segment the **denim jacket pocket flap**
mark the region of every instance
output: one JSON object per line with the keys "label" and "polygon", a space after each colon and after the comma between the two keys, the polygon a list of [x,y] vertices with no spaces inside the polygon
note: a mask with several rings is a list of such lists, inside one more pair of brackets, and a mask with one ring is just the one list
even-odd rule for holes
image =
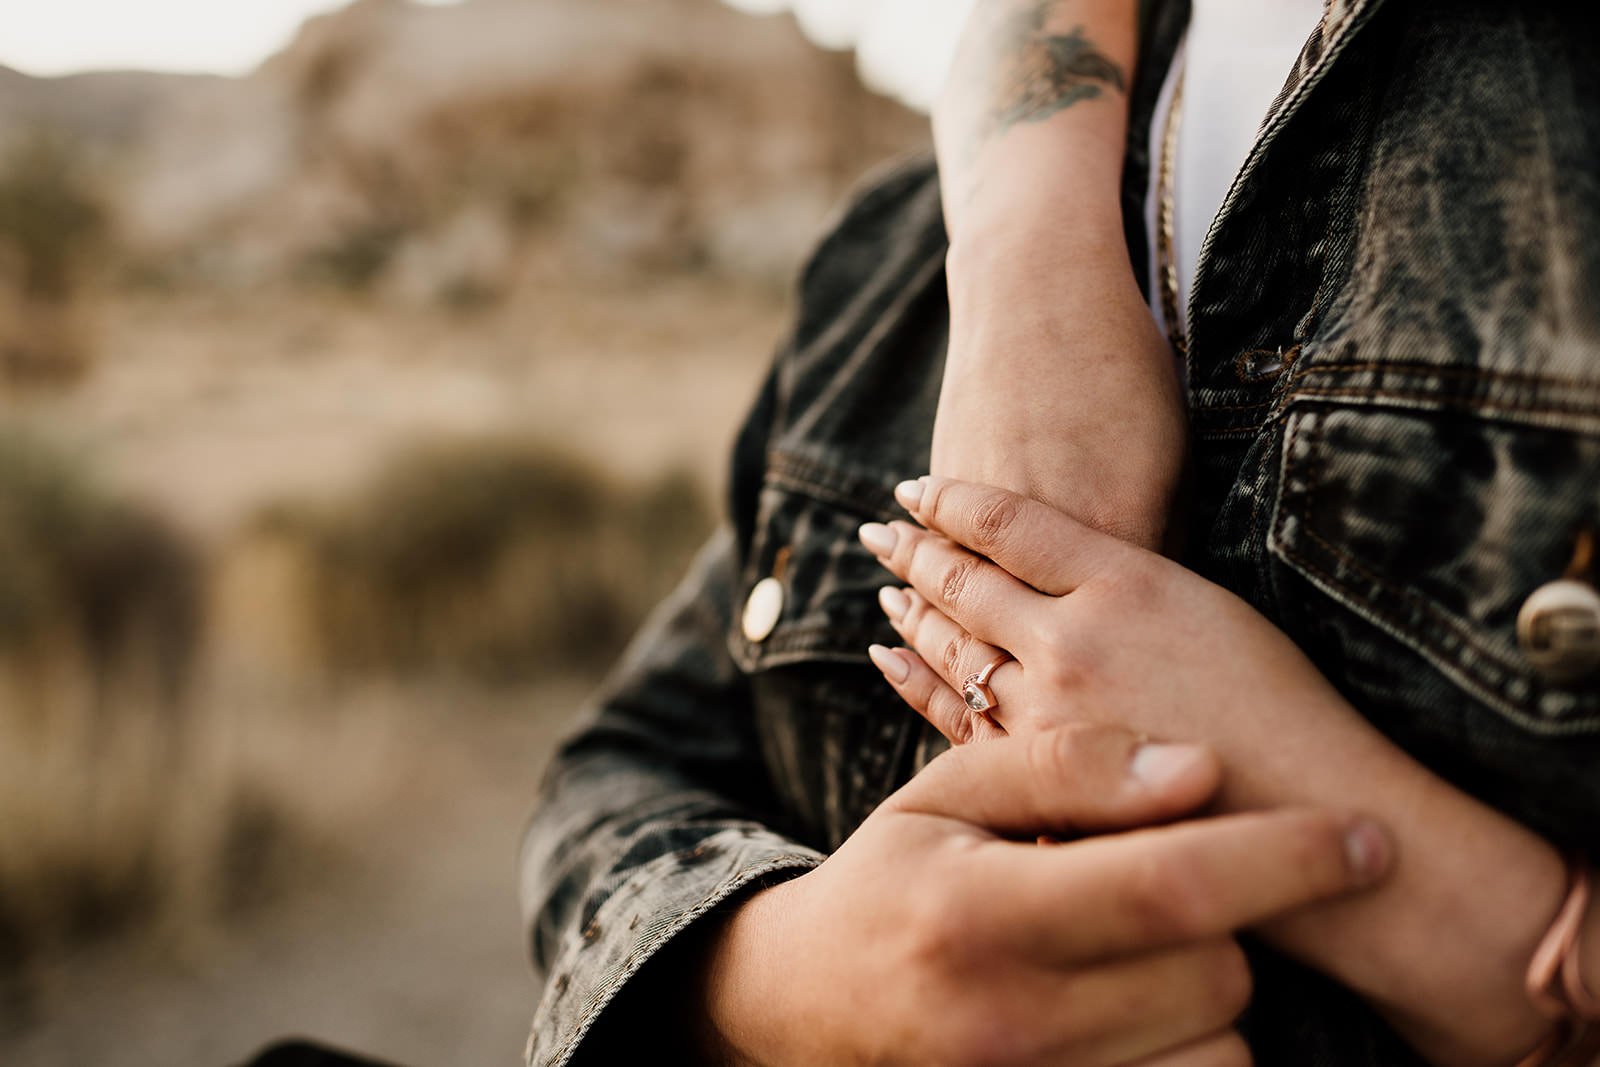
{"label": "denim jacket pocket flap", "polygon": [[[877,589],[896,580],[859,542],[856,532],[862,523],[904,517],[891,498],[894,481],[889,475],[857,470],[800,453],[775,451],[769,456],[752,540],[742,567],[728,643],[734,660],[747,674],[806,662],[867,663],[866,645],[895,639],[877,604]],[[775,582],[778,592],[756,610],[776,611],[776,619],[755,620],[755,628],[746,625],[747,610],[760,585]]]}
{"label": "denim jacket pocket flap", "polygon": [[[1359,617],[1404,644],[1454,684],[1440,702],[1460,706],[1462,693],[1532,733],[1548,735],[1600,732],[1600,678],[1561,682],[1542,676],[1517,642],[1517,617],[1530,595],[1569,569],[1581,531],[1600,515],[1600,436],[1564,427],[1499,420],[1464,411],[1398,408],[1354,395],[1333,403],[1319,396],[1293,405],[1288,411],[1276,508],[1268,542],[1272,556]],[[1369,631],[1345,630],[1332,641],[1350,665],[1392,663],[1373,643]],[[1345,626],[1310,606],[1300,620],[1311,629]]]}

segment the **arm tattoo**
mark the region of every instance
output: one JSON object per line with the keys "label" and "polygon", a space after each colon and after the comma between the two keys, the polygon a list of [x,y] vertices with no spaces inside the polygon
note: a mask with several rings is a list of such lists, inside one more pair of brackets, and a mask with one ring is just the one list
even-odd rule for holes
{"label": "arm tattoo", "polygon": [[1022,122],[1040,122],[1081,101],[1096,99],[1107,86],[1122,94],[1126,92],[1123,70],[1097,49],[1079,25],[1064,35],[1045,31],[1047,19],[1059,0],[1031,0],[1024,9],[1011,15],[999,29],[997,45],[1005,60],[993,99],[977,133],[980,141],[997,135]]}

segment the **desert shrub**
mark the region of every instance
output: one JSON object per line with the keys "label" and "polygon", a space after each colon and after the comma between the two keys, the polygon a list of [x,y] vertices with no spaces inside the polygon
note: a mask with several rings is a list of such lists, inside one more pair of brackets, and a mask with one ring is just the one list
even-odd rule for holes
{"label": "desert shrub", "polygon": [[80,463],[34,437],[16,431],[0,431],[0,654],[23,656],[52,641],[66,640],[80,652],[98,690],[129,683],[129,672],[138,673],[154,688],[148,696],[160,703],[177,704],[189,666],[199,626],[200,560],[184,539],[158,517],[101,489]]}
{"label": "desert shrub", "polygon": [[358,294],[368,292],[388,268],[405,237],[405,228],[397,224],[375,221],[370,223],[355,225],[309,253],[302,265],[301,277],[312,284],[322,284],[350,293]]}
{"label": "desert shrub", "polygon": [[79,459],[27,432],[0,428],[0,654],[16,661],[60,641],[74,646],[95,680],[107,680],[128,668],[130,658],[147,658],[153,665],[146,679],[156,684],[152,697],[163,703],[177,703],[196,638],[199,616],[200,558],[183,537],[154,514],[105,490]]}
{"label": "desert shrub", "polygon": [[537,445],[497,438],[418,446],[395,456],[366,489],[335,507],[280,506],[263,517],[263,526],[302,545],[308,559],[307,607],[321,660],[333,674],[445,674],[492,682],[517,682],[554,673],[591,671],[610,661],[649,606],[668,588],[709,526],[708,510],[694,478],[673,472],[642,488],[619,485],[582,460]]}
{"label": "desert shrub", "polygon": [[0,157],[0,240],[13,260],[21,293],[32,300],[57,301],[69,298],[86,257],[107,232],[107,214],[91,180],[87,162],[67,139],[47,131],[37,131],[15,141]]}
{"label": "desert shrub", "polygon": [[73,301],[92,255],[108,234],[108,217],[83,156],[66,138],[46,132],[38,132],[16,139],[0,156],[0,374],[14,384],[60,385],[79,378],[88,365],[88,343]]}
{"label": "desert shrub", "polygon": [[29,947],[111,928],[146,914],[171,887],[170,873],[191,862],[196,824],[183,810],[190,800],[185,752],[191,731],[182,708],[200,617],[201,560],[186,542],[158,518],[100,488],[80,462],[30,436],[0,431],[0,942],[14,950],[0,955],[0,974]]}

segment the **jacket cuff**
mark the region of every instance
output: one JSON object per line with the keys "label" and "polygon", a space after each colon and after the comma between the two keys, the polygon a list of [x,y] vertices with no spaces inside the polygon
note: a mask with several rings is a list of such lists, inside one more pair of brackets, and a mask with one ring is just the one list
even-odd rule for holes
{"label": "jacket cuff", "polygon": [[702,916],[738,892],[762,880],[778,881],[804,873],[822,863],[823,855],[780,835],[742,825],[712,833],[693,847],[657,857],[614,886],[586,925],[569,932],[555,957],[524,1054],[528,1067],[566,1067],[608,1006],[651,958]]}

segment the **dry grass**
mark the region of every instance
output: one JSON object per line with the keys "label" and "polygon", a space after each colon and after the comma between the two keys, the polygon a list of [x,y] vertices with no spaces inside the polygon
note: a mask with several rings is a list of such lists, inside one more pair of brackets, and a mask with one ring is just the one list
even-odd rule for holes
{"label": "dry grass", "polygon": [[518,439],[495,437],[416,446],[392,458],[366,490],[332,508],[285,504],[264,513],[258,530],[297,546],[303,560],[307,617],[320,667],[336,677],[441,675],[497,684],[520,682],[554,672],[595,670],[610,661],[649,606],[658,599],[711,524],[697,482],[686,474],[668,474],[642,489],[618,485],[585,461]]}
{"label": "dry grass", "polygon": [[185,541],[153,516],[101,490],[80,464],[34,439],[5,432],[0,435],[0,797],[0,941],[20,954],[43,943],[110,928],[149,911],[172,872],[184,872],[192,833],[205,833],[180,811],[187,768],[186,692],[200,625],[201,560]]}

